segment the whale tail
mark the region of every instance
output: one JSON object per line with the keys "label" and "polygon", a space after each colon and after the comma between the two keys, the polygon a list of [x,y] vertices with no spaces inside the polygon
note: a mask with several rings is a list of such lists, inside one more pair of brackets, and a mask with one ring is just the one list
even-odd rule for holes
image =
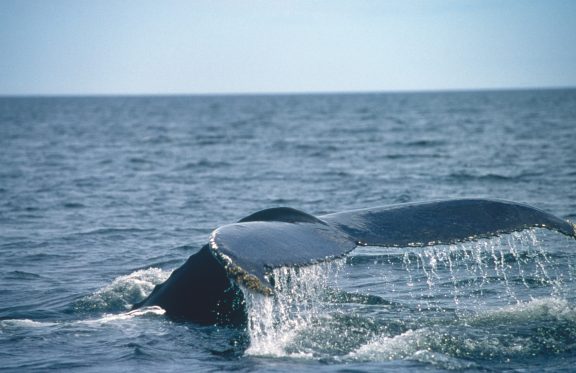
{"label": "whale tail", "polygon": [[201,250],[190,256],[184,264],[173,272],[165,282],[156,286],[150,295],[143,301],[134,305],[133,309],[150,306],[159,306],[165,310],[167,315],[174,319],[192,321],[203,324],[223,324],[242,325],[246,319],[246,314],[242,292],[236,283],[230,280],[224,269],[211,253],[207,244]]}
{"label": "whale tail", "polygon": [[419,247],[460,242],[481,239],[537,227],[553,230],[575,238],[575,225],[548,213],[525,204],[499,200],[475,199],[458,199],[453,200],[398,205],[344,212],[322,216],[323,220],[348,234],[360,243],[373,246],[406,247],[410,246]]}
{"label": "whale tail", "polygon": [[238,284],[264,294],[272,294],[272,287],[267,277],[272,269],[287,266],[305,266],[342,257],[359,245],[393,247],[420,247],[476,240],[536,227],[551,229],[576,239],[576,226],[555,216],[527,205],[512,202],[481,199],[452,200],[390,206],[342,212],[315,217],[292,208],[276,208],[260,211],[241,220],[237,223],[223,226],[212,232],[209,243],[196,254],[192,255],[184,265],[175,271],[165,283],[158,286],[146,300],[134,307],[154,305],[162,306],[170,316],[202,323],[242,323],[246,314],[243,296]]}

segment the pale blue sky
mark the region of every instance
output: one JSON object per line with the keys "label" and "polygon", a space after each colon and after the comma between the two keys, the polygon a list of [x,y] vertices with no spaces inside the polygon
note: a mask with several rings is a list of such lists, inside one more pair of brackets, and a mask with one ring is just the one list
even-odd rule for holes
{"label": "pale blue sky", "polygon": [[576,0],[255,0],[237,1],[215,0],[0,0],[0,94],[168,94],[428,90],[545,87],[576,87]]}

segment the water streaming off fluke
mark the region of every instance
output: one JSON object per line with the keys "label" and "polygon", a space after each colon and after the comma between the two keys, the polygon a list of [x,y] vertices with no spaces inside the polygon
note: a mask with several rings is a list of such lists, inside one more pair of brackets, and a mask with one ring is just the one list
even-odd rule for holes
{"label": "water streaming off fluke", "polygon": [[328,262],[306,267],[294,268],[283,267],[274,270],[272,275],[274,286],[274,296],[265,296],[244,290],[249,314],[248,326],[251,342],[246,354],[259,355],[284,356],[295,354],[307,355],[305,351],[301,351],[294,345],[297,341],[298,335],[319,321],[327,311],[323,297],[344,263],[343,258],[332,262]]}
{"label": "water streaming off fluke", "polygon": [[[357,249],[348,258],[301,268],[282,268],[272,271],[275,296],[267,297],[245,290],[249,316],[248,331],[251,346],[245,351],[248,355],[307,358],[350,361],[405,359],[434,362],[446,368],[469,367],[468,359],[486,359],[501,361],[549,352],[562,353],[570,349],[576,339],[576,312],[570,302],[566,284],[574,282],[574,269],[561,255],[546,248],[561,240],[538,230],[532,230],[487,240],[457,245],[407,249],[363,247]],[[359,270],[365,275],[357,277]],[[529,323],[540,326],[532,328]]]}

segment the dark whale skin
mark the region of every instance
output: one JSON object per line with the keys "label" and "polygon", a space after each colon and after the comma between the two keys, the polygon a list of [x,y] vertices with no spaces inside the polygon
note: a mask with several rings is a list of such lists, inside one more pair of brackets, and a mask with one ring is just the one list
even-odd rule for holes
{"label": "dark whale skin", "polygon": [[193,255],[162,284],[158,285],[144,301],[134,305],[134,309],[149,306],[161,306],[170,318],[205,324],[246,325],[246,310],[244,296],[240,286],[268,295],[274,294],[269,274],[272,269],[285,266],[304,266],[341,257],[360,245],[392,247],[421,247],[482,239],[536,227],[550,229],[571,237],[576,237],[576,225],[528,205],[508,201],[479,199],[456,199],[450,200],[396,205],[348,211],[315,217],[299,210],[283,207],[264,210],[252,214],[236,223],[223,226],[212,232],[209,242]]}

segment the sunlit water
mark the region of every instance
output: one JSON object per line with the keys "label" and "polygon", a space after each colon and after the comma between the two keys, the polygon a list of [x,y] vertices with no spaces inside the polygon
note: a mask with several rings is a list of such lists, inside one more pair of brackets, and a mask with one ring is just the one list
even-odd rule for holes
{"label": "sunlit water", "polygon": [[[576,332],[576,309],[573,304],[574,270],[570,263],[563,260],[563,256],[548,253],[533,231],[480,242],[430,248],[392,250],[363,247],[340,263],[296,269],[274,270],[276,296],[248,295],[250,347],[244,353],[257,356],[284,357],[339,362],[414,360],[448,368],[481,367],[478,360],[497,365],[555,354],[557,358],[569,358],[574,351]],[[356,278],[360,272],[364,283],[359,284]]]}
{"label": "sunlit water", "polygon": [[361,247],[339,261],[300,268],[280,268],[271,273],[276,292],[272,298],[246,292],[248,327],[240,329],[169,321],[160,308],[129,310],[206,242],[211,229],[267,207],[290,206],[315,214],[394,203],[469,196],[509,199],[527,203],[576,221],[576,91],[548,91],[357,95],[209,97],[0,98],[0,369],[14,371],[40,370],[111,371],[214,371],[218,370],[263,371],[379,371],[450,370],[487,371],[570,371],[576,365],[576,241],[545,230],[533,230],[475,242],[418,249]]}

